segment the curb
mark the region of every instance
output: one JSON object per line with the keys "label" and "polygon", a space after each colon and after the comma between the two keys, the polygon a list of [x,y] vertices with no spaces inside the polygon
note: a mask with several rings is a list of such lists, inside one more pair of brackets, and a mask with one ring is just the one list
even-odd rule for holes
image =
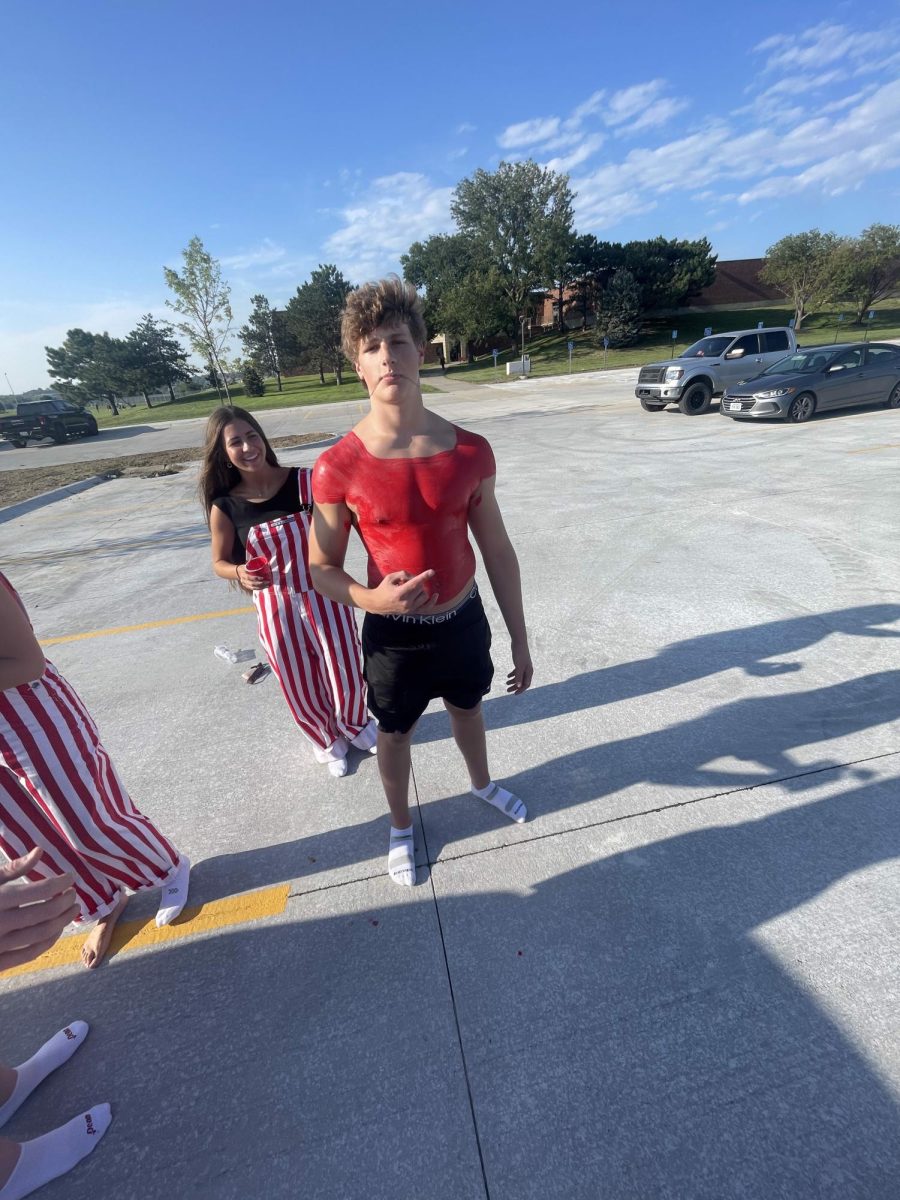
{"label": "curb", "polygon": [[95,475],[75,483],[63,486],[31,498],[0,509],[0,524],[70,496],[82,492],[102,483],[107,482],[110,477],[103,475]]}

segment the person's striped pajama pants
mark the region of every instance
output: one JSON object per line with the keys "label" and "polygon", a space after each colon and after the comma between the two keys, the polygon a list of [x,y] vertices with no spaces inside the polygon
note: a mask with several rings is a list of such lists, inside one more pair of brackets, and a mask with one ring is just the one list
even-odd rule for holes
{"label": "person's striped pajama pants", "polygon": [[272,584],[252,594],[257,611],[259,636],[296,724],[317,750],[328,751],[339,736],[352,741],[369,721],[360,641],[353,609],[319,595],[312,588],[307,560],[312,503],[311,470],[302,467],[298,474],[298,488],[303,507],[299,513],[252,526],[246,540],[247,557],[261,556],[267,561]]}
{"label": "person's striped pajama pants", "polygon": [[10,860],[25,854],[34,846],[41,846],[45,854],[28,877],[35,881],[68,872],[73,874],[83,922],[107,915],[124,893],[163,887],[178,865],[178,852],[133,804],[100,740],[97,728],[77,694],[49,661],[40,680],[0,692],[0,849]]}
{"label": "person's striped pajama pants", "polygon": [[369,720],[366,704],[366,686],[362,675],[361,650],[356,623],[351,609],[321,596],[314,591],[299,591],[274,585],[254,593],[253,598],[257,609],[259,636],[296,724],[316,748],[327,751],[341,735],[349,740],[357,736]]}

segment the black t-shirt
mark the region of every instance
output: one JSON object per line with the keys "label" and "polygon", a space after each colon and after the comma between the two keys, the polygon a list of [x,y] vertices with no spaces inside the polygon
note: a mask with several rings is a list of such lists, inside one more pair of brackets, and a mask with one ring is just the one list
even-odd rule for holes
{"label": "black t-shirt", "polygon": [[232,551],[232,561],[243,562],[246,557],[246,539],[250,529],[256,525],[303,511],[308,511],[312,506],[301,502],[298,479],[299,468],[295,467],[289,469],[285,482],[276,494],[266,501],[252,502],[231,494],[215,498],[212,503],[230,519],[236,531],[235,545]]}

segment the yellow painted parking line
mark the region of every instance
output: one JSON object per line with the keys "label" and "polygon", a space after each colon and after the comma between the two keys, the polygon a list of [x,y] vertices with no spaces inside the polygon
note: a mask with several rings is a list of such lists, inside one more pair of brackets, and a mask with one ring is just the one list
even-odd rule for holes
{"label": "yellow painted parking line", "polygon": [[253,606],[242,606],[242,607],[136,624],[40,639],[39,644],[44,647],[88,639],[167,627],[199,621],[253,612]]}
{"label": "yellow painted parking line", "polygon": [[[161,943],[281,914],[285,910],[290,888],[288,883],[258,891],[246,893],[203,905],[186,907],[175,923],[160,928],[156,927],[154,918],[144,921],[120,922],[114,932],[108,956],[141,949]],[[85,933],[62,938],[49,950],[35,960],[4,972],[0,979],[79,963]]]}
{"label": "yellow painted parking line", "polygon": [[900,443],[887,443],[869,447],[861,448],[849,451],[852,454],[861,454],[875,452],[890,449],[900,448]]}

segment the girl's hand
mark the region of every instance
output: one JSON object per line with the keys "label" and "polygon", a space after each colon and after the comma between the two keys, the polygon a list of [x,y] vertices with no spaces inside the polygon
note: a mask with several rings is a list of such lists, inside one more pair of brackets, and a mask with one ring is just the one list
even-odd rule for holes
{"label": "girl's hand", "polygon": [[249,573],[242,563],[236,566],[236,578],[241,588],[249,592],[261,590],[271,585],[271,579],[267,576]]}

